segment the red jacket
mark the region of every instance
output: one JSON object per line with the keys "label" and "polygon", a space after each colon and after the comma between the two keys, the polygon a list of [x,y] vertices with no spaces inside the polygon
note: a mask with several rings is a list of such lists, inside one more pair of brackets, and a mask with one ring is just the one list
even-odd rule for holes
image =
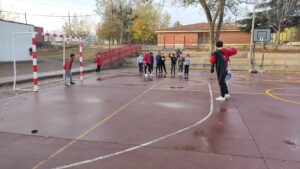
{"label": "red jacket", "polygon": [[[226,66],[228,65],[229,57],[236,54],[237,52],[238,51],[234,48],[229,49],[223,48],[218,49],[222,52],[225,58]],[[216,62],[215,56],[213,54],[210,59],[211,64],[215,64]]]}
{"label": "red jacket", "polygon": [[144,61],[146,64],[150,64],[150,55],[147,51],[144,55]]}
{"label": "red jacket", "polygon": [[102,65],[102,60],[99,55],[98,57],[97,55],[96,60],[97,65]]}
{"label": "red jacket", "polygon": [[65,70],[70,69],[71,71],[72,67],[73,61],[71,58],[70,58],[66,59],[66,61],[64,67]]}

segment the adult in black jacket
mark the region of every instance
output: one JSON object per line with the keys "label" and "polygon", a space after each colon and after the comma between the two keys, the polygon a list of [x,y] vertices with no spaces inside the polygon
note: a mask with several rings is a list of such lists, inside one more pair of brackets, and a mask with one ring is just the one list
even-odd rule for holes
{"label": "adult in black jacket", "polygon": [[237,53],[237,50],[234,48],[229,49],[223,48],[223,43],[222,41],[218,41],[217,43],[216,41],[216,47],[218,48],[213,54],[210,59],[210,61],[212,65],[211,73],[215,72],[214,71],[214,67],[215,67],[219,84],[221,92],[221,96],[217,98],[216,99],[216,100],[223,101],[226,99],[224,98],[229,98],[230,96],[227,85],[225,81],[225,80],[227,73],[227,67],[229,59],[229,57]]}

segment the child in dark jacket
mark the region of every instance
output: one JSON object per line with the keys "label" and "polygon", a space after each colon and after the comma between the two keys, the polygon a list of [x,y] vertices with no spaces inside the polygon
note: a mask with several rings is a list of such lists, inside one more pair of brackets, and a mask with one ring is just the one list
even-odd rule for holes
{"label": "child in dark jacket", "polygon": [[161,61],[162,63],[161,56],[160,51],[159,51],[156,57],[156,78],[158,74],[157,73],[157,69],[159,74],[162,72],[161,67]]}
{"label": "child in dark jacket", "polygon": [[166,70],[165,61],[166,59],[164,53],[162,53],[161,60],[161,65],[162,73],[164,70],[165,74],[167,73]]}
{"label": "child in dark jacket", "polygon": [[169,56],[171,61],[171,77],[175,77],[175,72],[177,60],[177,56],[176,58],[175,53],[171,54],[170,52]]}
{"label": "child in dark jacket", "polygon": [[152,52],[150,52],[150,67],[152,73],[153,71],[154,57]]}

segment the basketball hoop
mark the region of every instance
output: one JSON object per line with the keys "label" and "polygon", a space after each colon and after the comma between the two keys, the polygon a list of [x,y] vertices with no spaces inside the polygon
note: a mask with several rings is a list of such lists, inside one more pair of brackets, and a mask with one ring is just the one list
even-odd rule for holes
{"label": "basketball hoop", "polygon": [[259,39],[262,45],[263,43],[264,45],[264,38],[263,37],[259,37],[261,38]]}
{"label": "basketball hoop", "polygon": [[261,36],[260,41],[263,42],[264,40],[263,36],[262,38]]}
{"label": "basketball hoop", "polygon": [[266,42],[271,40],[271,33],[270,29],[254,29],[253,41],[256,42]]}

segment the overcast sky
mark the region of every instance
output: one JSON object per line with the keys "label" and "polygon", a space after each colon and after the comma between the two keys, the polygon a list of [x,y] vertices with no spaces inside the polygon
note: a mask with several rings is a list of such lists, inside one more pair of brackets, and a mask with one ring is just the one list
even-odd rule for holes
{"label": "overcast sky", "polygon": [[[0,0],[2,7],[4,11],[12,11],[22,13],[27,13],[27,20],[28,24],[32,24],[38,26],[44,27],[45,31],[53,32],[54,31],[61,32],[64,22],[68,21],[68,18],[58,17],[54,18],[52,17],[32,16],[31,14],[67,16],[69,11],[71,14],[75,13],[79,15],[84,15],[89,14],[93,15],[96,8],[95,0]],[[186,8],[180,7],[174,7],[174,5],[170,4],[170,1],[166,1],[168,2],[164,6],[164,10],[168,12],[171,16],[171,23],[172,25],[175,21],[179,21],[183,24],[190,24],[202,22],[207,22],[204,14],[199,7],[190,7]],[[100,21],[100,16],[91,16],[90,18],[96,23]],[[17,21],[21,22],[25,22],[25,18],[24,15],[18,15]]]}

